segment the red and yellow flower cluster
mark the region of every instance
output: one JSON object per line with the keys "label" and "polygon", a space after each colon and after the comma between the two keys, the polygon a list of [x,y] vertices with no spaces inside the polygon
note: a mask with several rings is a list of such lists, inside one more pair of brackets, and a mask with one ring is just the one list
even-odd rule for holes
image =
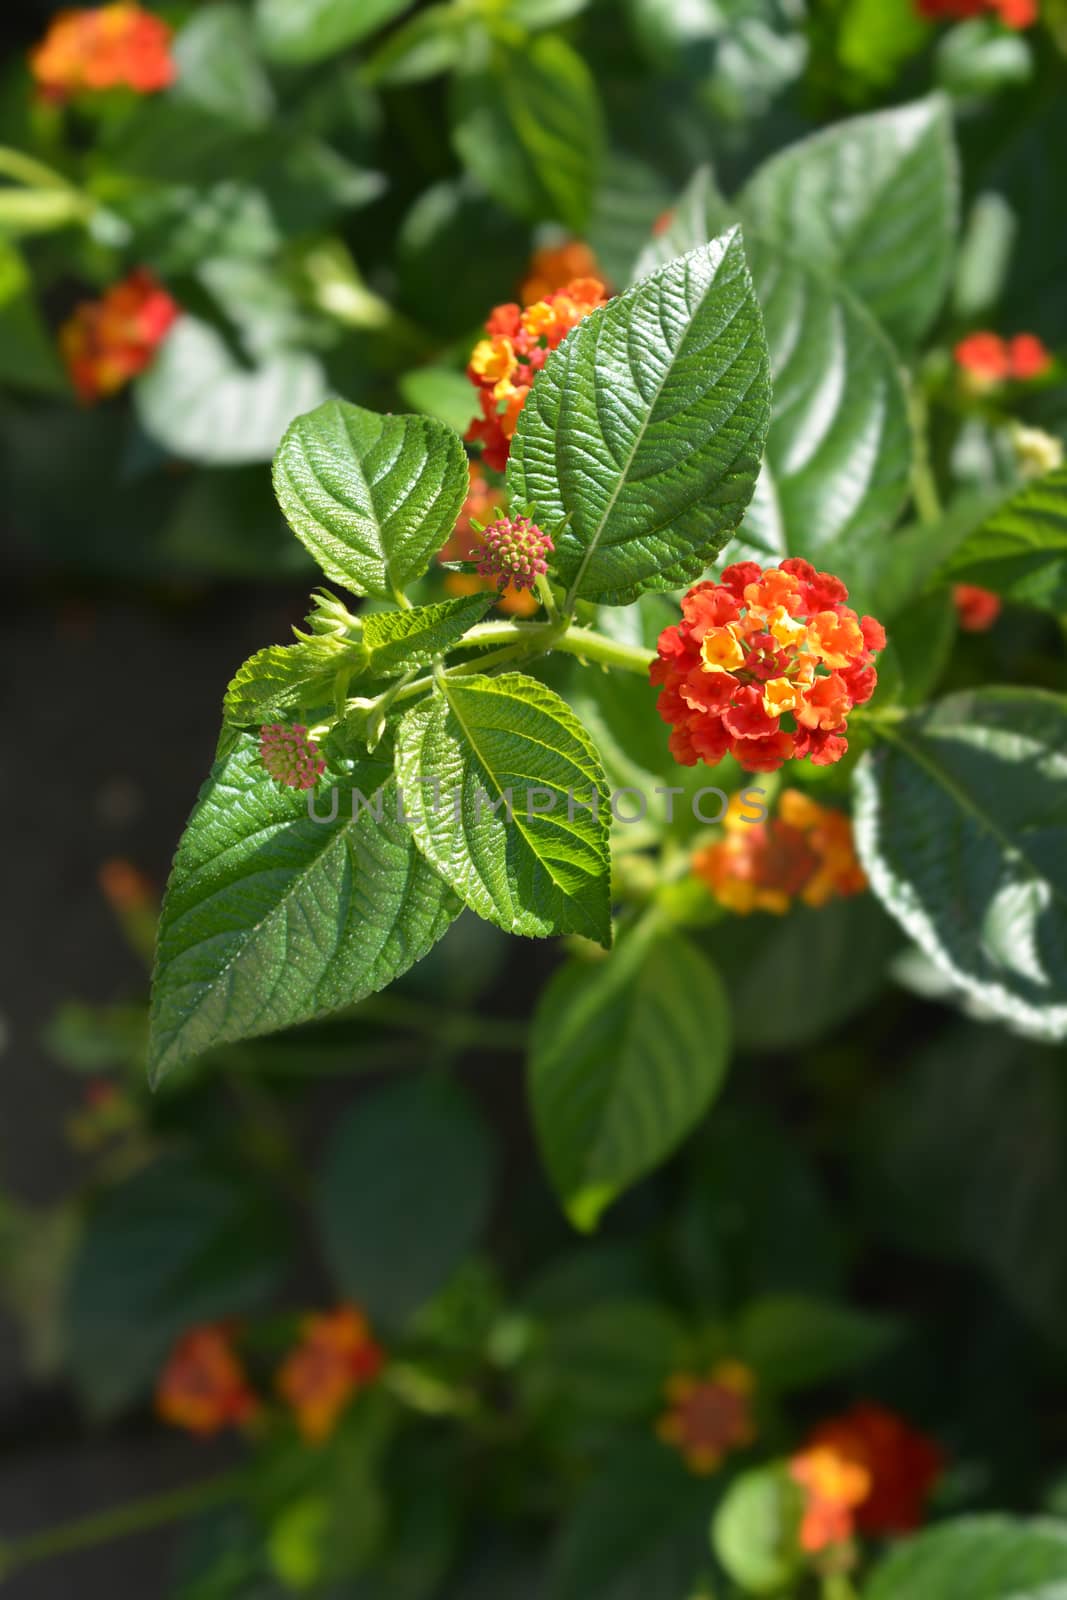
{"label": "red and yellow flower cluster", "polygon": [[[329,1436],[350,1400],[379,1374],[386,1356],[371,1334],[366,1318],[356,1307],[344,1305],[331,1312],[309,1316],[302,1322],[300,1343],[289,1353],[276,1378],[278,1392],[292,1410],[298,1429],[310,1443],[320,1443]],[[159,1378],[156,1396],[156,1411],[164,1420],[202,1436],[211,1436],[230,1426],[244,1426],[262,1413],[262,1403],[252,1388],[226,1327],[205,1326],[192,1329],[177,1343]]]}
{"label": "red and yellow flower cluster", "polygon": [[835,764],[847,751],[847,715],[853,707],[869,700],[878,682],[873,653],[885,647],[885,629],[872,617],[859,618],[847,604],[847,590],[840,580],[795,557],[767,570],[747,561],[726,568],[718,582],[704,581],[691,588],[682,601],[683,621],[661,633],[650,680],[661,687],[657,709],[672,728],[669,744],[674,758],[683,765],[716,764],[731,753],[747,771],[774,771],[789,759],[810,757],[815,765]]}
{"label": "red and yellow flower cluster", "polygon": [[471,424],[466,436],[468,442],[481,442],[483,462],[498,472],[505,468],[518,418],[538,371],[543,367],[549,351],[556,348],[576,324],[607,300],[605,286],[596,278],[579,278],[525,307],[510,303],[496,307],[485,324],[487,336],[476,345],[466,372],[476,387],[482,415]]}
{"label": "red and yellow flower cluster", "polygon": [[[481,541],[474,523],[488,524],[503,512],[508,500],[504,490],[491,485],[480,463],[471,461],[469,465],[470,483],[467,496],[452,534],[437,558],[442,562],[479,560]],[[540,605],[537,595],[510,582],[498,596],[498,606],[504,613],[520,616],[531,616]],[[491,581],[472,573],[449,572],[445,578],[445,588],[451,595],[471,594],[494,585]]]}
{"label": "red and yellow flower cluster", "polygon": [[955,345],[954,356],[968,386],[974,393],[985,393],[1006,381],[1027,382],[1042,376],[1050,370],[1053,359],[1051,353],[1036,335],[1025,333],[1006,339],[991,331],[979,331],[968,336]]}
{"label": "red and yellow flower cluster", "polygon": [[317,1443],[328,1437],[352,1396],[376,1378],[384,1362],[384,1352],[372,1337],[365,1316],[353,1306],[343,1306],[332,1312],[307,1316],[302,1325],[302,1341],[283,1364],[277,1382],[279,1392],[293,1410],[300,1431],[308,1441]]}
{"label": "red and yellow flower cluster", "polygon": [[556,245],[545,246],[535,251],[527,269],[527,275],[520,288],[520,295],[524,305],[528,306],[540,301],[576,280],[589,279],[603,280],[595,255],[586,243],[575,239]]}
{"label": "red and yellow flower cluster", "polygon": [[79,93],[127,88],[143,95],[164,89],[175,80],[176,66],[170,51],[172,33],[168,24],[134,4],[117,3],[91,9],[61,11],[53,20],[44,39],[30,55],[30,69],[45,98],[61,101]]}
{"label": "red and yellow flower cluster", "polygon": [[693,855],[692,867],[720,904],[741,915],[756,911],[784,914],[796,899],[811,907],[820,907],[836,896],[851,896],[867,888],[867,879],[854,851],[851,821],[844,813],[818,804],[800,791],[789,787],[780,794],[775,817],[763,823],[745,820],[740,796],[734,796],[723,819],[724,838]]}
{"label": "red and yellow flower cluster", "polygon": [[920,14],[934,20],[961,20],[994,13],[1009,28],[1020,30],[1030,26],[1038,20],[1038,0],[917,0]]}
{"label": "red and yellow flower cluster", "polygon": [[234,1349],[228,1331],[223,1327],[203,1326],[192,1329],[177,1343],[159,1379],[156,1397],[157,1412],[163,1420],[202,1436],[211,1436],[230,1426],[242,1426],[260,1413],[260,1403],[249,1384],[242,1364]]}
{"label": "red and yellow flower cluster", "polygon": [[856,1532],[876,1536],[908,1532],[920,1524],[927,1499],[943,1468],[943,1456],[936,1443],[884,1407],[871,1403],[859,1403],[843,1416],[826,1421],[814,1430],[804,1450],[789,1462],[790,1475],[803,1491],[804,1507],[800,1530],[801,1548],[813,1554],[850,1539]]}
{"label": "red and yellow flower cluster", "polygon": [[59,332],[59,347],[80,400],[90,404],[112,394],[145,369],[180,312],[177,304],[148,269],[138,269],[108,290],[102,298],[81,303]]}
{"label": "red and yellow flower cluster", "polygon": [[657,1434],[662,1441],[678,1449],[690,1470],[701,1475],[715,1472],[727,1454],[750,1444],[755,1439],[755,1429],[751,1413],[751,1400],[755,1387],[755,1377],[747,1367],[735,1361],[719,1362],[705,1377],[678,1373],[668,1380],[665,1391],[669,1407],[657,1423]]}

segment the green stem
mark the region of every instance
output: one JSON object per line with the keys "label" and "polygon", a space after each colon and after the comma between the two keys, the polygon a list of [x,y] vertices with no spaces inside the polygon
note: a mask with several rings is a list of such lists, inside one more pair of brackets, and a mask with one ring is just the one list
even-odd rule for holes
{"label": "green stem", "polygon": [[19,150],[6,146],[0,146],[0,173],[30,188],[39,188],[68,190],[73,187],[63,175]]}
{"label": "green stem", "polygon": [[402,998],[380,994],[361,1002],[354,1014],[362,1019],[448,1041],[460,1048],[524,1052],[527,1042],[527,1030],[524,1024],[501,1019],[445,1010],[438,1006],[420,1002],[406,996]]}
{"label": "green stem", "polygon": [[821,1584],[822,1600],[857,1600],[856,1591],[849,1577],[843,1573],[831,1573],[823,1576]]}
{"label": "green stem", "polygon": [[914,459],[912,473],[912,487],[914,500],[922,523],[939,522],[944,515],[939,492],[930,460],[928,424],[928,407],[924,396],[917,387],[913,387],[910,402],[914,449]]}
{"label": "green stem", "polygon": [[183,1520],[216,1506],[239,1498],[245,1482],[244,1472],[233,1472],[152,1497],[116,1507],[0,1545],[0,1578],[32,1564],[58,1555],[91,1548],[121,1537]]}
{"label": "green stem", "polygon": [[559,624],[550,622],[519,622],[496,621],[476,625],[458,643],[457,648],[477,648],[489,645],[523,644],[525,653],[531,655],[557,650],[603,665],[645,675],[656,653],[644,647],[621,643],[591,629],[572,626],[562,630]]}

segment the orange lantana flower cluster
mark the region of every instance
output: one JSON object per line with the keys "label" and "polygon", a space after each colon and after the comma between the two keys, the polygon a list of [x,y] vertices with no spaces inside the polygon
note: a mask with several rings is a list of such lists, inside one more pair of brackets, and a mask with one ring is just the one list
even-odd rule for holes
{"label": "orange lantana flower cluster", "polygon": [[260,1410],[259,1402],[248,1382],[243,1366],[233,1347],[229,1333],[221,1326],[201,1326],[191,1330],[179,1340],[160,1375],[156,1395],[156,1410],[162,1419],[201,1436],[211,1436],[230,1426],[239,1426],[251,1420]]}
{"label": "orange lantana flower cluster", "polygon": [[83,302],[59,331],[59,347],[79,397],[88,404],[112,394],[146,368],[180,312],[178,305],[148,269],[138,269],[108,290],[100,299]]}
{"label": "orange lantana flower cluster", "polygon": [[576,280],[593,278],[604,281],[593,251],[586,243],[575,239],[560,244],[545,246],[535,251],[530,261],[520,292],[524,305],[531,305],[542,300]]}
{"label": "orange lantana flower cluster", "polygon": [[690,1469],[697,1474],[709,1474],[718,1468],[726,1455],[751,1443],[756,1436],[751,1411],[751,1400],[755,1387],[755,1377],[748,1368],[736,1361],[719,1362],[705,1377],[677,1373],[668,1380],[665,1393],[670,1407],[657,1422],[657,1434],[662,1441],[677,1448]]}
{"label": "orange lantana flower cluster", "polygon": [[82,92],[97,92],[126,87],[141,95],[161,90],[173,83],[177,69],[170,52],[172,31],[164,21],[134,4],[116,3],[97,8],[62,11],[55,16],[43,40],[30,55],[30,68],[45,97],[61,101]]}
{"label": "orange lantana flower cluster", "polygon": [[353,1395],[372,1381],[381,1370],[385,1355],[372,1336],[365,1316],[353,1306],[343,1306],[332,1312],[307,1316],[302,1325],[302,1341],[287,1358],[278,1375],[277,1389],[293,1410],[298,1427],[306,1439],[315,1444],[327,1438]]}
{"label": "orange lantana flower cluster", "polygon": [[968,632],[986,632],[992,627],[1001,613],[1003,605],[1000,595],[978,585],[958,584],[953,587],[953,598],[960,628]]}
{"label": "orange lantana flower cluster", "polygon": [[1006,339],[991,331],[979,331],[966,337],[955,346],[954,356],[969,388],[978,393],[987,391],[1006,381],[1027,382],[1044,375],[1051,368],[1053,359],[1048,349],[1036,335],[1025,333]]}
{"label": "orange lantana flower cluster", "polygon": [[470,380],[477,387],[482,416],[471,424],[466,436],[468,442],[482,443],[484,464],[500,472],[505,468],[518,418],[538,371],[542,368],[548,353],[560,344],[568,332],[594,309],[606,303],[606,287],[596,278],[579,278],[525,307],[510,303],[496,307],[485,324],[487,336],[475,346],[467,370]]}
{"label": "orange lantana flower cluster", "polygon": [[[331,1312],[307,1316],[301,1324],[301,1340],[283,1362],[276,1379],[279,1394],[287,1402],[304,1437],[315,1444],[327,1438],[351,1398],[379,1374],[386,1356],[372,1336],[365,1315],[355,1307],[344,1304]],[[207,1437],[231,1426],[242,1426],[261,1414],[263,1406],[248,1379],[228,1328],[207,1325],[193,1328],[178,1341],[157,1381],[156,1410],[162,1419],[194,1433]]]}
{"label": "orange lantana flower cluster", "polygon": [[943,1468],[943,1455],[936,1443],[887,1409],[872,1403],[860,1403],[838,1418],[828,1420],[814,1430],[804,1450],[790,1461],[790,1475],[804,1492],[804,1510],[800,1531],[801,1546],[812,1554],[851,1538],[856,1531],[874,1536],[907,1532],[919,1526],[926,1501]]}
{"label": "orange lantana flower cluster", "polygon": [[693,871],[704,881],[719,904],[743,915],[757,910],[783,915],[796,899],[809,906],[821,907],[834,897],[853,895],[867,888],[867,878],[855,855],[851,822],[846,814],[820,805],[799,790],[789,788],[779,796],[776,816],[763,823],[745,820],[740,796],[734,796],[723,819],[724,838],[693,855]]}
{"label": "orange lantana flower cluster", "polygon": [[988,14],[996,15],[1007,26],[1017,30],[1026,29],[1038,20],[1038,0],[917,0],[918,8],[921,15],[934,20],[962,20]]}
{"label": "orange lantana flower cluster", "polygon": [[840,580],[795,557],[767,570],[747,561],[726,568],[718,582],[704,581],[691,588],[682,601],[683,621],[660,634],[650,680],[661,688],[657,709],[673,729],[669,743],[674,758],[683,765],[716,764],[730,753],[749,771],[773,771],[789,759],[810,757],[815,765],[834,764],[847,752],[847,713],[870,698],[878,682],[873,653],[885,647],[885,629],[872,617],[859,618],[847,604],[847,589]]}

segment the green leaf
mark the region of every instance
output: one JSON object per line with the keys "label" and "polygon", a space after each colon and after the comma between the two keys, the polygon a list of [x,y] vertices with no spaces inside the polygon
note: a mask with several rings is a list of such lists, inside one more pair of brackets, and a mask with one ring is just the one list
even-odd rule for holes
{"label": "green leaf", "polygon": [[882,1562],[863,1591],[863,1600],[1060,1600],[1067,1580],[1067,1525],[1050,1520],[1029,1520],[990,1515],[962,1518],[931,1529],[899,1544]]}
{"label": "green leaf", "polygon": [[581,57],[559,35],[545,34],[525,41],[517,47],[496,44],[487,63],[459,73],[453,81],[450,112],[453,142],[462,163],[500,204],[529,220],[558,220],[577,233],[583,233],[588,222],[603,139],[600,107],[595,82]]}
{"label": "green leaf", "polygon": [[688,1595],[706,1558],[707,1484],[687,1471],[677,1454],[648,1440],[611,1451],[605,1464],[594,1476],[565,1525],[554,1554],[544,1600],[647,1600]]}
{"label": "green leaf", "polygon": [[729,1576],[749,1595],[780,1594],[796,1576],[802,1560],[798,1537],[803,1508],[803,1495],[784,1464],[775,1463],[744,1473],[729,1486],[712,1521],[712,1546]]}
{"label": "green leaf", "polygon": [[845,0],[838,28],[837,55],[843,68],[873,86],[886,87],[893,83],[904,62],[921,50],[931,31],[929,21],[919,14],[912,0]]}
{"label": "green leaf", "polygon": [[329,577],[356,593],[393,598],[423,572],[429,560],[447,541],[467,493],[469,482],[466,455],[459,437],[444,425],[426,417],[382,415],[340,400],[331,400],[293,422],[279,448],[274,463],[275,490],[286,519]]}
{"label": "green leaf", "polygon": [[[310,817],[307,794],[277,786],[263,768],[254,736],[242,735],[205,784],[179,846],[162,911],[152,1007],[150,1071],[155,1082],[212,1046],[261,1034],[347,1006],[386,985],[424,956],[456,916],[459,904],[438,875],[425,866],[397,812],[397,794],[390,767],[377,759],[360,760],[337,785],[337,818],[319,823]],[[318,816],[331,811],[326,795],[318,795]]]}
{"label": "green leaf", "polygon": [[960,543],[936,575],[935,581],[974,583],[1013,598],[1048,607],[1058,613],[1067,612],[1067,467],[1063,467],[1025,486]]}
{"label": "green leaf", "polygon": [[886,337],[854,298],[783,251],[757,240],[749,242],[749,257],[763,314],[771,362],[773,406],[764,467],[739,537],[764,563],[795,555],[829,567],[848,581],[850,561],[858,561],[865,548],[882,541],[908,497],[912,445],[906,396],[896,356]]}
{"label": "green leaf", "polygon": [[533,1360],[533,1380],[538,1396],[546,1393],[571,1416],[646,1420],[662,1401],[665,1382],[683,1363],[683,1333],[677,1319],[664,1307],[652,1301],[602,1299],[573,1309],[549,1325]]}
{"label": "green leaf", "polygon": [[1067,756],[1067,699],[1037,690],[994,688],[961,693],[894,723],[877,725],[881,744],[866,756],[855,772],[857,849],[876,895],[933,962],[999,1016],[1047,1040],[1067,1037]]}
{"label": "green leaf", "polygon": [[453,68],[461,58],[465,43],[465,27],[458,9],[450,4],[437,4],[417,13],[389,37],[372,56],[365,69],[367,81],[376,85],[396,86],[421,82]]}
{"label": "green leaf", "polygon": [[[740,1050],[788,1052],[819,1041],[871,1002],[887,982],[889,962],[902,942],[899,930],[870,894],[839,898],[820,908],[798,905],[784,916],[729,917],[717,923],[699,938],[701,946],[720,968],[730,996],[736,1044]],[[859,947],[865,952],[862,963],[852,958]],[[765,1003],[768,993],[777,997],[773,1008]]]}
{"label": "green leaf", "polygon": [[239,363],[215,328],[186,314],[172,327],[149,370],[133,384],[137,415],[146,432],[168,451],[186,459],[220,466],[270,460],[291,417],[316,403],[326,391],[326,378],[320,362],[306,351],[280,350],[251,367]]}
{"label": "green leaf", "polygon": [[[412,709],[401,722],[397,737],[397,775],[405,795],[416,842],[427,859],[475,912],[508,931],[534,937],[577,932],[606,946],[611,942],[607,788],[600,761],[582,725],[559,695],[528,676],[512,672],[494,677],[477,675],[446,680],[446,692]],[[588,809],[595,796],[597,816]]]}
{"label": "green leaf", "polygon": [[228,686],[224,702],[225,719],[236,726],[247,726],[285,715],[300,708],[329,704],[333,699],[338,674],[358,675],[367,669],[367,653],[361,641],[317,637],[286,646],[270,646],[258,652],[242,665]]}
{"label": "green leaf", "polygon": [[69,384],[57,351],[55,341],[45,324],[37,305],[29,271],[20,253],[8,241],[0,240],[0,381],[42,393],[68,395]]}
{"label": "green leaf", "polygon": [[385,1087],[361,1098],[334,1133],[316,1184],[316,1208],[327,1258],[341,1291],[368,1310],[372,1318],[396,1327],[440,1290],[485,1229],[491,1197],[492,1151],[486,1128],[464,1090],[444,1076],[423,1075]]}
{"label": "green leaf", "polygon": [[458,433],[464,433],[476,414],[477,401],[474,389],[466,375],[449,368],[439,367],[421,367],[399,376],[397,384],[402,399],[413,411],[436,418]]}
{"label": "green leaf", "polygon": [[558,26],[585,11],[591,0],[505,0],[505,8],[508,18],[531,32]]}
{"label": "green leaf", "polygon": [[460,638],[485,615],[496,597],[490,590],[406,610],[370,612],[363,616],[363,641],[368,653],[369,672],[375,677],[392,678],[429,664]]}
{"label": "green leaf", "polygon": [[736,222],[736,212],[719,190],[711,167],[706,165],[697,168],[683,192],[667,213],[669,220],[664,228],[653,235],[644,248],[634,270],[634,279],[638,281],[656,269],[691,251],[702,247],[710,240],[727,231]]}
{"label": "green leaf", "polygon": [[287,1227],[277,1205],[255,1183],[206,1166],[190,1155],[167,1155],[106,1191],[91,1211],[72,1267],[67,1304],[67,1348],[75,1382],[86,1404],[99,1416],[110,1416],[150,1388],[173,1343],[194,1324],[238,1316],[259,1307],[275,1291],[286,1265]]}
{"label": "green leaf", "polygon": [[274,96],[270,80],[255,51],[244,8],[226,3],[196,13],[182,28],[175,39],[173,52],[178,71],[174,93],[240,128],[253,129],[269,125],[274,107]]}
{"label": "green leaf", "polygon": [[806,263],[840,277],[868,307],[896,340],[910,347],[926,332],[943,302],[951,273],[957,225],[959,180],[949,107],[942,98],[937,97],[841,122],[771,157],[757,172],[740,197],[741,216],[763,237],[788,249]]}
{"label": "green leaf", "polygon": [[754,1301],[743,1311],[736,1328],[737,1354],[755,1371],[762,1386],[779,1391],[816,1386],[874,1362],[887,1352],[899,1337],[900,1325],[891,1319],[833,1303],[797,1296],[776,1296]]}
{"label": "green leaf", "polygon": [[698,1123],[721,1087],[728,1060],[728,1013],[726,996],[715,970],[686,938],[645,923],[628,936],[608,961],[571,960],[556,974],[542,996],[534,1021],[529,1068],[529,1093],[539,1145],[550,1176],[573,1225],[586,1231],[595,1227],[603,1210],[625,1189],[658,1165]]}
{"label": "green leaf", "polygon": [[[855,1133],[854,1163],[865,1215],[896,1248],[940,1262],[964,1262],[977,1267],[1002,1299],[1024,1315],[1059,1352],[1067,1350],[1067,1261],[1058,1232],[1047,1220],[1057,1214],[1067,1175],[1067,1082],[1062,1071],[1062,1053],[986,1026],[962,1024],[943,1032],[870,1102]],[[997,1202],[1010,1193],[1011,1205]]]}
{"label": "green leaf", "polygon": [[662,268],[581,322],[547,361],[520,415],[508,468],[508,487],[514,499],[532,502],[546,527],[570,519],[556,538],[555,567],[574,595],[624,605],[646,589],[674,589],[697,575],[735,529],[753,492],[769,418],[768,362],[762,322],[737,231]]}
{"label": "green leaf", "polygon": [[256,0],[255,25],[262,48],[271,59],[287,65],[308,65],[345,50],[387,23],[408,8],[410,0],[347,0]]}

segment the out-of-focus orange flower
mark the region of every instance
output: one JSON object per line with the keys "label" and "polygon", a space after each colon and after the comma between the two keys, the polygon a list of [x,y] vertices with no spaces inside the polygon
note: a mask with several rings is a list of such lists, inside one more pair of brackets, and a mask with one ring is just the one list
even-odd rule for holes
{"label": "out-of-focus orange flower", "polygon": [[78,394],[84,403],[92,403],[115,392],[147,367],[179,313],[178,305],[148,269],[138,269],[108,290],[101,298],[81,303],[59,332],[59,348]]}
{"label": "out-of-focus orange flower", "polygon": [[954,356],[966,387],[976,394],[986,393],[1007,381],[1027,382],[1044,375],[1052,366],[1053,356],[1037,335],[1025,333],[1006,339],[991,331],[979,331],[966,337],[955,346]]}
{"label": "out-of-focus orange flower", "polygon": [[718,902],[742,915],[759,910],[783,915],[797,898],[807,906],[821,907],[834,897],[853,895],[867,888],[867,879],[854,851],[851,821],[844,813],[819,805],[797,789],[785,789],[779,797],[776,817],[764,822],[747,819],[741,795],[734,795],[723,819],[724,838],[693,855],[693,870],[707,885]]}
{"label": "out-of-focus orange flower", "polygon": [[983,632],[991,629],[1001,613],[1003,604],[1000,596],[994,592],[976,585],[960,584],[953,587],[953,598],[960,627],[966,632]]}
{"label": "out-of-focus orange flower", "polygon": [[805,1490],[805,1510],[800,1533],[802,1547],[813,1553],[851,1537],[855,1531],[875,1536],[908,1532],[920,1525],[928,1497],[943,1468],[943,1454],[935,1442],[886,1408],[867,1402],[855,1405],[848,1413],[818,1425],[804,1450],[789,1463],[792,1477]]}
{"label": "out-of-focus orange flower", "polygon": [[816,766],[834,764],[847,752],[847,714],[871,698],[878,680],[873,656],[886,645],[884,628],[872,617],[860,617],[847,605],[848,591],[840,580],[795,557],[771,569],[748,561],[727,566],[718,582],[706,581],[694,585],[682,599],[682,622],[661,632],[649,677],[661,690],[657,703],[661,717],[673,727],[668,746],[680,765],[717,764],[729,753],[748,771],[774,771],[788,759],[809,757]]}
{"label": "out-of-focus orange flower", "polygon": [[98,878],[100,888],[113,909],[120,914],[153,906],[156,898],[153,886],[148,878],[129,859],[115,858],[104,863],[99,869]]}
{"label": "out-of-focus orange flower", "polygon": [[117,3],[91,9],[67,10],[56,14],[43,41],[30,54],[31,73],[46,97],[60,101],[79,93],[125,88],[144,94],[164,89],[174,81],[177,69],[170,51],[172,31],[164,21],[134,4]]}
{"label": "out-of-focus orange flower", "polygon": [[528,266],[527,275],[521,286],[520,293],[523,303],[529,305],[542,300],[577,279],[602,278],[595,255],[587,244],[579,240],[570,240],[561,244],[545,246],[535,251]]}
{"label": "out-of-focus orange flower", "polygon": [[959,20],[975,17],[985,14],[994,14],[1008,27],[1019,30],[1027,28],[1038,20],[1038,0],[917,0],[918,9],[921,15],[934,20],[950,19]]}
{"label": "out-of-focus orange flower", "polygon": [[468,376],[477,389],[482,416],[471,424],[465,439],[482,445],[482,460],[495,471],[505,470],[515,427],[528,393],[550,350],[557,348],[571,328],[607,300],[604,283],[593,277],[576,279],[524,308],[514,303],[496,306],[485,324],[486,337],[476,345],[467,368]]}
{"label": "out-of-focus orange flower", "polygon": [[[508,499],[502,488],[491,485],[481,464],[473,461],[469,463],[470,484],[467,496],[452,534],[440,552],[438,559],[443,562],[470,561],[477,558],[480,540],[472,522],[491,523],[503,510]],[[500,610],[509,615],[530,616],[539,609],[539,601],[535,593],[510,584],[499,594],[497,603]],[[450,573],[445,576],[445,588],[448,593],[456,596],[475,593],[484,588],[493,587],[493,583],[472,573]]]}
{"label": "out-of-focus orange flower", "polygon": [[277,1390],[293,1410],[300,1431],[309,1442],[319,1443],[328,1437],[353,1394],[371,1382],[381,1370],[385,1354],[372,1337],[366,1318],[356,1307],[344,1305],[329,1313],[315,1314],[303,1319],[301,1342],[289,1355],[278,1373]]}
{"label": "out-of-focus orange flower", "polygon": [[662,1441],[677,1448],[690,1469],[697,1474],[709,1474],[718,1468],[726,1455],[751,1443],[756,1436],[751,1411],[751,1400],[755,1387],[754,1374],[736,1360],[718,1363],[705,1377],[678,1373],[668,1380],[665,1393],[670,1407],[657,1422],[657,1434]]}
{"label": "out-of-focus orange flower", "polygon": [[178,1342],[160,1376],[156,1394],[156,1410],[163,1420],[202,1436],[211,1436],[228,1427],[243,1425],[258,1413],[259,1405],[225,1329],[215,1326],[203,1326],[192,1329]]}

